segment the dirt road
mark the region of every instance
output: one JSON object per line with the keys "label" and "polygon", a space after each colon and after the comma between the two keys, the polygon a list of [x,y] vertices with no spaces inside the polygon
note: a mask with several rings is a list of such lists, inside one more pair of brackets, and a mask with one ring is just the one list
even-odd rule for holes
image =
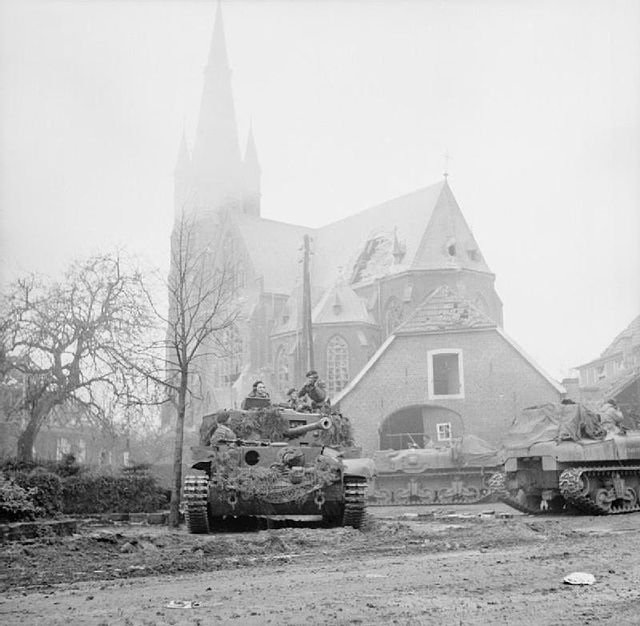
{"label": "dirt road", "polygon": [[[5,592],[0,603],[0,624],[126,625],[235,623],[248,624],[638,624],[640,617],[640,514],[606,518],[572,517],[535,518],[516,514],[509,518],[480,514],[482,510],[507,511],[500,505],[443,509],[374,509],[364,532],[349,529],[291,528],[200,536],[142,526],[91,528],[74,537],[3,546],[0,553],[0,583]],[[579,587],[563,584],[565,574],[581,570],[595,575],[595,585]],[[191,601],[192,608],[168,608],[171,603],[179,606]]]}

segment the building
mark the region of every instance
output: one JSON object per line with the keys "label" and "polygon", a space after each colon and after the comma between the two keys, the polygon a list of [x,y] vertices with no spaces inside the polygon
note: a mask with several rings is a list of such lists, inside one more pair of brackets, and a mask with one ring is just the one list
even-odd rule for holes
{"label": "building", "polygon": [[[225,356],[201,358],[198,368],[199,392],[190,407],[191,421],[218,408],[238,406],[254,379],[264,379],[274,399],[281,400],[289,387],[299,385],[305,370],[303,273],[301,247],[311,241],[309,268],[314,365],[326,381],[331,395],[347,410],[371,447],[398,441],[399,423],[418,423],[417,413],[425,407],[456,413],[459,419],[428,419],[424,424],[449,423],[448,438],[460,434],[463,420],[470,419],[470,430],[497,438],[504,426],[523,405],[558,399],[564,390],[545,375],[502,333],[502,303],[495,289],[495,279],[460,209],[447,178],[316,229],[262,218],[260,165],[252,130],[243,157],[240,153],[221,10],[218,5],[193,151],[183,136],[175,173],[176,220],[186,214],[194,216],[202,243],[222,249],[223,257],[237,259],[237,301],[242,310],[238,323],[227,332]],[[399,350],[405,352],[416,386],[411,397],[396,398],[388,407],[369,413],[356,401],[380,372],[388,370],[389,378],[374,383],[382,390],[381,403],[397,392],[394,360]],[[417,394],[420,375],[425,391],[430,370],[427,363],[465,364],[463,410],[456,399]],[[457,327],[449,318],[442,328],[421,325],[417,319],[436,301],[446,308],[457,306],[480,325],[468,327],[460,316]],[[486,384],[482,382],[487,365],[480,354],[484,343],[495,351],[494,371]],[[382,426],[382,443],[368,431]],[[483,385],[483,399],[475,398],[477,385]],[[376,423],[360,427],[374,414]],[[493,403],[488,400],[492,392],[501,397]],[[398,365],[401,379],[406,368]]]}
{"label": "building", "polygon": [[640,316],[638,316],[617,336],[598,358],[575,368],[579,375],[578,379],[572,381],[572,395],[577,399],[595,408],[607,399],[615,399],[631,425],[635,422],[640,425]]}

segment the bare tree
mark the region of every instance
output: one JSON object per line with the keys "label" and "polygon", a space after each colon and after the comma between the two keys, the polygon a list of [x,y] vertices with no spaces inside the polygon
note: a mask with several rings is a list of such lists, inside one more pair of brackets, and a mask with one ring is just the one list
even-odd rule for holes
{"label": "bare tree", "polygon": [[80,408],[83,414],[101,416],[106,398],[115,398],[124,403],[139,401],[137,394],[141,380],[138,370],[120,367],[123,359],[134,361],[134,346],[139,345],[152,318],[139,273],[126,269],[122,256],[103,254],[73,264],[60,282],[46,282],[34,276],[18,280],[10,286],[2,301],[0,328],[0,375],[11,402],[9,413],[17,413],[25,423],[18,441],[18,457],[27,460],[32,458],[34,444],[40,430],[58,407]]}
{"label": "bare tree", "polygon": [[169,523],[174,527],[179,524],[179,510],[182,482],[182,465],[185,417],[189,400],[197,395],[198,371],[197,362],[211,355],[219,356],[223,347],[225,330],[234,324],[238,316],[236,292],[237,270],[237,260],[223,255],[221,243],[225,225],[218,223],[217,240],[208,239],[194,215],[183,214],[175,224],[172,236],[171,263],[166,288],[168,296],[168,314],[163,313],[150,296],[150,301],[158,318],[166,327],[165,339],[157,345],[164,356],[165,372],[163,377],[147,372],[153,380],[167,389],[176,409],[172,492]]}

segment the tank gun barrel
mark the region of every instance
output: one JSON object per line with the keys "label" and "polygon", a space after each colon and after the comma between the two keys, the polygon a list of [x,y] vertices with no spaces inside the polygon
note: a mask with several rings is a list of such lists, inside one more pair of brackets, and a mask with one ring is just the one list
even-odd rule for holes
{"label": "tank gun barrel", "polygon": [[333,423],[329,417],[325,416],[319,420],[308,424],[290,428],[284,431],[284,436],[287,438],[293,438],[304,435],[308,432],[319,430],[326,430],[330,429]]}

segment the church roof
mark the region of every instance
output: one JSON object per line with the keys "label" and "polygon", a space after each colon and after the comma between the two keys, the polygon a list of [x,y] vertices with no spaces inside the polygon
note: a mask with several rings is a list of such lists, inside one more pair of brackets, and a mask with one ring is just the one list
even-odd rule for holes
{"label": "church roof", "polygon": [[[315,255],[312,280],[316,280],[320,284],[327,286],[335,282],[340,267],[352,279],[354,268],[359,261],[368,261],[360,258],[367,252],[367,244],[377,238],[381,243],[373,253],[368,273],[364,274],[362,280],[376,276],[394,274],[411,268],[422,237],[428,225],[445,183],[441,182],[369,208],[320,228],[315,245]],[[404,247],[403,258],[394,258],[392,249],[395,238]]]}
{"label": "church roof", "polygon": [[265,292],[285,294],[291,293],[297,280],[301,274],[301,263],[297,263],[301,255],[300,249],[304,234],[313,234],[313,229],[305,227],[243,214],[233,214],[231,217],[236,224],[244,243],[255,272],[263,278],[263,288]]}
{"label": "church roof", "polygon": [[431,292],[406,320],[396,329],[395,334],[432,333],[439,333],[460,330],[496,328],[497,324],[473,305],[461,297],[446,285],[442,285]]}
{"label": "church roof", "polygon": [[343,280],[330,289],[326,290],[323,296],[314,308],[312,314],[313,324],[333,324],[356,323],[375,324],[375,320],[367,310],[365,301],[356,294]]}
{"label": "church roof", "polygon": [[239,214],[235,218],[256,272],[264,277],[264,288],[267,292],[290,293],[300,269],[296,262],[303,235],[312,235],[311,282],[316,287],[327,289],[336,283],[342,271],[352,284],[365,283],[369,280],[410,270],[467,269],[490,273],[470,230],[464,219],[447,182],[443,181],[372,207],[317,229]]}

